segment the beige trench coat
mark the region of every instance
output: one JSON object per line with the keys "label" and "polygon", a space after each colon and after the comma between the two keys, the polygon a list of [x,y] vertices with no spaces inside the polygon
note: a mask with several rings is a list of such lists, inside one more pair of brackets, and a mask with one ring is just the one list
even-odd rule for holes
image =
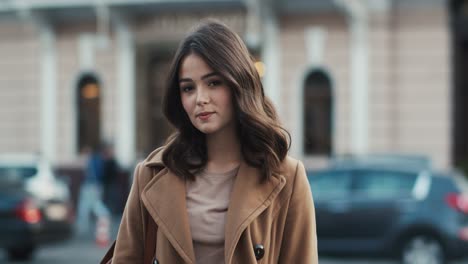
{"label": "beige trench coat", "polygon": [[[282,174],[278,176],[271,176],[268,181],[260,183],[260,171],[242,162],[234,185],[226,218],[225,239],[225,263],[247,264],[252,263],[318,263],[314,205],[310,189],[302,163],[287,156],[282,165]],[[185,182],[163,166],[162,159],[162,147],[149,155],[146,160],[138,164],[117,237],[113,263],[118,264],[134,264],[143,263],[145,223],[146,211],[153,218],[158,227],[156,253],[157,262],[162,264],[195,263],[195,258],[186,207]],[[254,249],[256,245],[262,245],[264,249],[263,257],[257,261]]]}

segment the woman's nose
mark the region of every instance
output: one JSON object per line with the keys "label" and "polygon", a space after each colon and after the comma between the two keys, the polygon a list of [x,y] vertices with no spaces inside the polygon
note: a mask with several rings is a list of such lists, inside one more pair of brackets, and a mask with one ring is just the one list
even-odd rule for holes
{"label": "woman's nose", "polygon": [[209,93],[206,88],[200,87],[201,88],[197,89],[197,103],[198,105],[202,105],[206,104],[210,102],[210,98]]}

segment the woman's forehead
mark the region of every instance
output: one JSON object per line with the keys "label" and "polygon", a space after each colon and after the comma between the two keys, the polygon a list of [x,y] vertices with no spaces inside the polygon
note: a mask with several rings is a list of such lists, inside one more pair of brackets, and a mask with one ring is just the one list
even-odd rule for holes
{"label": "woman's forehead", "polygon": [[209,77],[213,75],[218,75],[206,62],[199,54],[191,53],[183,58],[181,61],[178,74],[179,81],[191,79],[192,80],[200,80]]}

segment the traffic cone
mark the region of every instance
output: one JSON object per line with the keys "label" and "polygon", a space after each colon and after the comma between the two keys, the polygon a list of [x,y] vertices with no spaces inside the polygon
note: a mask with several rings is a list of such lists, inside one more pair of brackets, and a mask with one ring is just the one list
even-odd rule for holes
{"label": "traffic cone", "polygon": [[96,231],[96,243],[99,247],[104,248],[106,248],[109,244],[110,223],[109,217],[105,216],[101,216],[97,218]]}

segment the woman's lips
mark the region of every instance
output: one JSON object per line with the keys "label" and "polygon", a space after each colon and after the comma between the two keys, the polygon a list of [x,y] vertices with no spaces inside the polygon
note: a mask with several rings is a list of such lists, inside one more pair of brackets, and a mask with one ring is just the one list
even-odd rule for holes
{"label": "woman's lips", "polygon": [[205,121],[209,119],[214,112],[205,112],[207,113],[202,113],[198,115],[198,118],[203,121]]}

